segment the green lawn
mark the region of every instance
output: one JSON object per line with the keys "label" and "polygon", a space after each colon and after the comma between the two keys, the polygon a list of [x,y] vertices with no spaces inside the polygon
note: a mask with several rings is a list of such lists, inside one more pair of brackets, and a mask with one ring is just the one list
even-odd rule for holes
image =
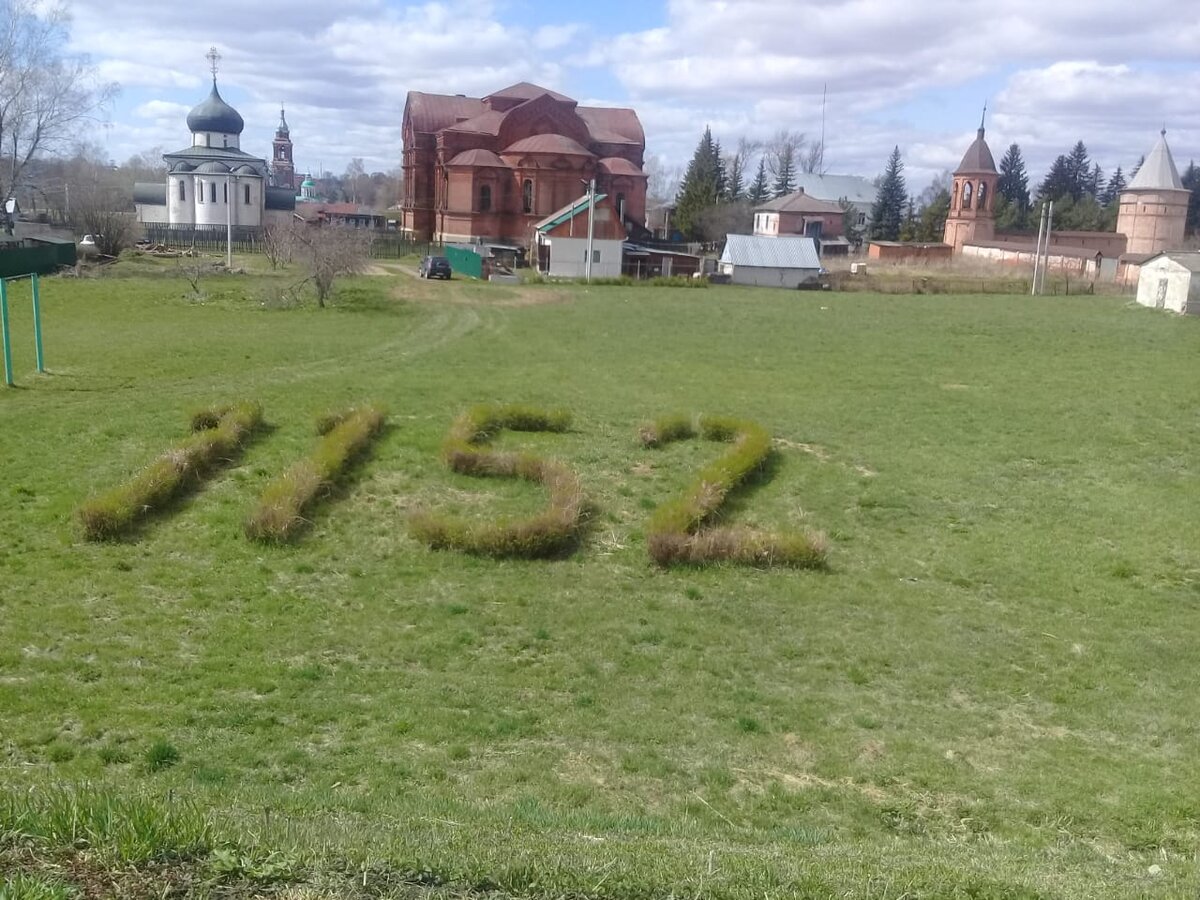
{"label": "green lawn", "polygon": [[[1195,897],[1200,881],[1200,730],[1195,687],[1200,621],[1198,322],[1135,308],[1122,298],[910,297],[715,288],[703,290],[430,284],[399,274],[343,282],[332,309],[287,308],[275,274],[206,277],[202,297],[171,273],[42,282],[49,376],[34,376],[26,287],[12,288],[20,388],[0,391],[0,871],[24,867],[12,896],[71,896],[61,854],[143,861],[204,820],[197,864],[204,872],[309,884],[313,895],[408,894],[416,881],[542,897]],[[475,402],[517,402],[572,410],[570,434],[502,434],[497,446],[534,449],[574,465],[596,510],[581,550],[558,562],[502,562],[425,549],[407,534],[407,515],[427,506],[477,516],[535,510],[545,499],[536,486],[450,474],[436,454],[454,415]],[[653,568],[641,532],[652,510],[725,448],[697,440],[642,450],[638,423],[670,412],[726,414],[756,420],[774,433],[778,450],[767,477],[736,496],[732,516],[769,529],[820,528],[831,538],[828,571]],[[262,403],[270,428],[204,487],[119,544],[84,543],[71,513],[90,493],[119,482],[184,436],[192,409],[244,398]],[[390,426],[296,545],[267,548],[244,539],[242,525],[264,485],[314,446],[316,414],[363,400],[387,406]],[[60,821],[68,800],[94,810],[117,801],[166,825],[146,847],[124,850],[121,822],[106,819],[72,852]],[[59,875],[40,877],[17,851],[35,834]]]}

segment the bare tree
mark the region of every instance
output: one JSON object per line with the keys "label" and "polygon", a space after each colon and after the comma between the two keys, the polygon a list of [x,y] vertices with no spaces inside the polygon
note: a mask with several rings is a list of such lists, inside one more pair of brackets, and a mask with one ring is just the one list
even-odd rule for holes
{"label": "bare tree", "polygon": [[343,188],[350,196],[351,203],[359,204],[363,196],[365,184],[367,180],[363,158],[352,158],[343,175]]}
{"label": "bare tree", "polygon": [[781,128],[765,145],[765,155],[768,173],[777,180],[782,174],[794,173],[796,166],[808,143],[804,133]]}
{"label": "bare tree", "polygon": [[669,165],[663,162],[661,158],[654,156],[649,156],[645,161],[643,168],[648,180],[647,187],[647,203],[648,207],[658,204],[668,204],[674,202],[679,189],[683,174],[683,168],[679,165]]}
{"label": "bare tree", "polygon": [[27,166],[39,154],[56,149],[73,136],[82,122],[116,94],[116,85],[95,83],[93,70],[86,58],[67,54],[69,16],[61,4],[42,4],[33,0],[4,0],[0,15],[0,198],[10,198],[21,181]]}
{"label": "bare tree", "polygon": [[85,187],[72,198],[72,216],[75,229],[80,233],[93,234],[98,252],[110,256],[116,256],[124,249],[133,246],[137,229],[129,193],[114,184],[94,183]]}
{"label": "bare tree", "polygon": [[297,255],[308,273],[304,283],[311,281],[316,291],[318,306],[324,308],[337,277],[363,272],[367,266],[372,235],[368,230],[328,226],[300,226],[293,230]]}
{"label": "bare tree", "polygon": [[264,254],[267,258],[273,270],[292,261],[296,243],[295,228],[290,224],[273,224],[265,227],[262,232],[262,245]]}
{"label": "bare tree", "polygon": [[807,148],[799,154],[799,168],[802,173],[822,175],[826,174],[824,155],[825,148],[822,142],[815,141],[808,144]]}
{"label": "bare tree", "polygon": [[735,152],[725,154],[726,180],[726,199],[732,203],[744,198],[749,189],[749,177],[752,173],[752,161],[762,149],[762,141],[750,139],[743,137],[739,138]]}

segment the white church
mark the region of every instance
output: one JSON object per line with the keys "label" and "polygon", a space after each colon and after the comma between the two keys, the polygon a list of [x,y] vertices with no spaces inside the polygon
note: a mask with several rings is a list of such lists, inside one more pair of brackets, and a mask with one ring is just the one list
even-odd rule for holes
{"label": "white church", "polygon": [[267,161],[242,150],[239,142],[245,124],[242,116],[220,96],[216,82],[216,62],[218,57],[214,50],[208,55],[213,64],[213,86],[208,97],[189,112],[186,122],[192,136],[190,147],[163,155],[168,171],[166,183],[137,183],[133,191],[138,223],[176,228],[258,228],[273,224],[285,224],[291,221],[295,207],[295,190],[290,187],[274,187],[269,184],[269,171]]}

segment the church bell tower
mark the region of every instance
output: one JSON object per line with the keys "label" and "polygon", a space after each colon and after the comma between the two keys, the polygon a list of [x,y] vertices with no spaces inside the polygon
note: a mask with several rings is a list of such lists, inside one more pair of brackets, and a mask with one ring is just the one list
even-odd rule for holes
{"label": "church bell tower", "polygon": [[964,244],[993,240],[995,234],[994,217],[995,194],[999,177],[991,151],[986,142],[984,124],[982,120],[976,138],[968,149],[953,177],[950,209],[945,224],[944,243],[952,245],[954,254],[960,254]]}
{"label": "church bell tower", "polygon": [[280,187],[284,187],[295,190],[295,176],[293,156],[293,146],[282,106],[281,106],[279,123],[273,141],[272,161],[271,166],[273,185]]}

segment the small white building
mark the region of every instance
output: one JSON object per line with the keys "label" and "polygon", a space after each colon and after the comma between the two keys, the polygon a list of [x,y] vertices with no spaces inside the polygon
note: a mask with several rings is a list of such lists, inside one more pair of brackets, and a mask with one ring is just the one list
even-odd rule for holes
{"label": "small white building", "polygon": [[1200,252],[1168,252],[1159,253],[1142,264],[1138,282],[1137,300],[1140,305],[1182,313],[1200,315]]}
{"label": "small white building", "polygon": [[[588,199],[585,195],[535,224],[535,247],[537,268],[540,273],[557,278],[584,278],[587,274],[588,240]],[[594,197],[593,234],[591,245],[591,278],[614,278],[622,275],[623,247],[628,233],[608,195],[599,194]]]}
{"label": "small white building", "polygon": [[781,235],[777,237],[729,234],[719,264],[721,274],[729,275],[732,283],[751,286],[793,288],[815,280],[822,271],[815,242],[811,237]]}

